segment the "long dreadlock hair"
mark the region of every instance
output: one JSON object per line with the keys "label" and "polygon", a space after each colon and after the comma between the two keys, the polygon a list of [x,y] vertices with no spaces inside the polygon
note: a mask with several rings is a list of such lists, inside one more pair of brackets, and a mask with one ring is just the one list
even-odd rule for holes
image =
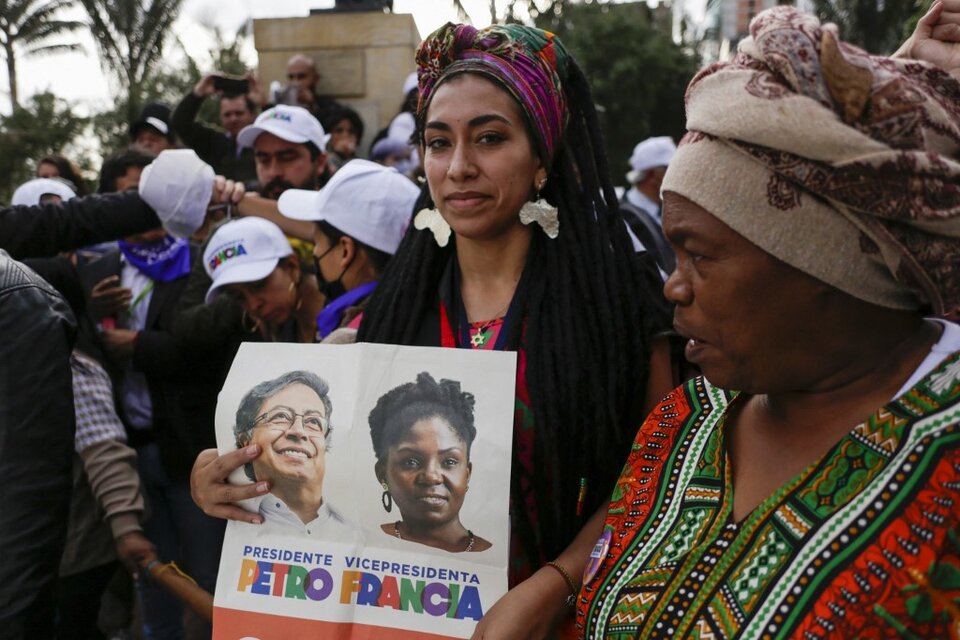
{"label": "long dreadlock hair", "polygon": [[[527,358],[526,378],[534,417],[534,468],[547,470],[530,478],[540,521],[534,524],[526,510],[515,459],[511,492],[516,522],[524,549],[535,562],[554,557],[572,541],[584,522],[575,515],[582,478],[587,490],[582,517],[589,517],[610,494],[635,433],[642,420],[650,354],[650,339],[656,329],[668,326],[669,311],[660,291],[662,283],[650,259],[635,253],[619,210],[589,85],[578,65],[571,59],[566,84],[570,120],[554,161],[542,196],[558,208],[562,229],[556,240],[534,231],[518,295],[524,321],[515,323],[506,348],[517,349],[522,341]],[[376,343],[413,344],[427,315],[438,304],[438,283],[449,261],[455,258],[455,242],[441,249],[429,231],[417,232],[411,228],[383,275],[365,311],[357,340]],[[425,187],[414,210],[434,206]]]}

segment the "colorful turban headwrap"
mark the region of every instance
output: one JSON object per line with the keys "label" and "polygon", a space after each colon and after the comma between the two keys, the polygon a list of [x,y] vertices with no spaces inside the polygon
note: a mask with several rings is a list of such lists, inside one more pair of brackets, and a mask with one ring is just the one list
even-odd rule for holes
{"label": "colorful turban headwrap", "polygon": [[561,79],[566,77],[569,54],[552,33],[520,25],[495,25],[479,30],[469,25],[448,23],[423,40],[416,53],[419,88],[418,121],[421,125],[435,90],[443,80],[458,73],[471,72],[486,76],[505,88],[520,104],[534,133],[541,158],[548,167],[552,165],[555,153],[565,130],[568,116],[567,102]]}
{"label": "colorful turban headwrap", "polygon": [[821,26],[816,18],[789,7],[778,7],[759,14],[750,25],[751,37],[742,41],[734,61],[707,68],[691,81],[686,97],[688,131],[664,179],[663,188],[694,201],[769,254],[857,298],[888,308],[917,309],[929,305],[936,314],[960,312],[960,84],[944,71],[922,62],[871,56],[839,40],[833,25]]}

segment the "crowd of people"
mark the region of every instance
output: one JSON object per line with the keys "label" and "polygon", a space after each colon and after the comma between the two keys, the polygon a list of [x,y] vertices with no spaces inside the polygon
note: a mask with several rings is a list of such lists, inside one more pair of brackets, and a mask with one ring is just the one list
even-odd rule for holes
{"label": "crowd of people", "polygon": [[[679,142],[661,135],[637,143],[622,190],[611,176],[588,78],[554,34],[521,25],[445,25],[424,40],[398,94],[399,113],[361,150],[365,124],[355,110],[317,92],[321,69],[303,53],[289,59],[286,84],[265,91],[256,76],[205,75],[175,107],[152,102],[129,128],[130,145],[104,160],[96,195],[87,196],[78,170],[61,155],[34,159],[37,177],[20,186],[0,219],[0,469],[6,479],[0,528],[0,638],[100,638],[135,630],[147,639],[209,637],[210,630],[148,576],[150,563],[175,561],[207,591],[214,591],[226,518],[298,529],[310,537],[353,528],[322,495],[287,475],[273,448],[281,439],[321,468],[332,431],[327,382],[309,371],[295,371],[253,387],[236,410],[236,451],[218,454],[213,430],[217,396],[241,342],[373,343],[518,352],[510,491],[509,590],[476,625],[475,638],[844,637],[954,637],[960,629],[960,300],[960,0],[938,0],[894,57],[871,56],[843,41],[835,28],[787,6],[760,13],[732,60],[707,67],[691,81],[686,98],[688,134]],[[462,503],[476,430],[471,393],[422,373],[382,396],[368,418],[386,512],[383,534],[467,555],[491,546],[459,520],[459,506],[426,515],[410,497],[413,486],[435,481]],[[395,463],[397,448],[444,439],[457,462],[437,480]],[[196,121],[204,100],[219,100],[220,129]],[[242,467],[253,483],[232,485],[227,476]],[[236,502],[263,496],[257,514]]]}

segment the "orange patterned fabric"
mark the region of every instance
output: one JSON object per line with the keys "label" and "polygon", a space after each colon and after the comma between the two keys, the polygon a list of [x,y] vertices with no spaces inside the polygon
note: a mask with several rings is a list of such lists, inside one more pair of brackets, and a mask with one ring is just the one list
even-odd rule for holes
{"label": "orange patterned fabric", "polygon": [[644,423],[612,497],[606,527],[613,537],[596,575],[585,583],[578,602],[578,627],[584,637],[622,640],[628,638],[951,638],[960,628],[960,351],[951,356],[905,394],[881,408],[841,439],[823,458],[789,481],[742,521],[733,522],[731,466],[725,452],[724,419],[739,400],[699,377],[670,393]]}

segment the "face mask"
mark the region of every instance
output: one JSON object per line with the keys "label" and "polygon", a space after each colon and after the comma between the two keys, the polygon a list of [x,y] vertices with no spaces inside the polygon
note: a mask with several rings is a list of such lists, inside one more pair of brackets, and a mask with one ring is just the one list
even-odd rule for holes
{"label": "face mask", "polygon": [[320,260],[338,246],[334,243],[329,249],[319,256],[315,256],[314,260],[319,291],[326,297],[327,302],[334,300],[345,294],[346,290],[342,282],[342,278],[346,271],[352,265],[352,259],[344,268],[336,279],[332,281],[325,280],[320,269]]}

